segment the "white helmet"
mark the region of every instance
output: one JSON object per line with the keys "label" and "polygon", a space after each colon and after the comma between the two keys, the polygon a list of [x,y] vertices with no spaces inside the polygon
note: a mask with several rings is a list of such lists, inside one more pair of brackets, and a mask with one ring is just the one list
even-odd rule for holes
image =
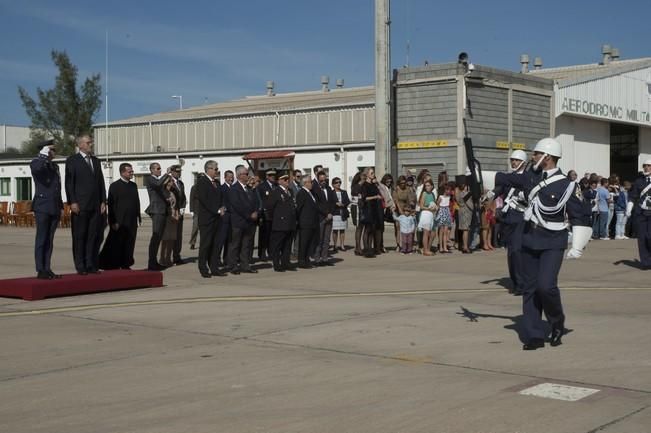
{"label": "white helmet", "polygon": [[510,159],[516,159],[522,161],[526,161],[527,159],[527,153],[522,150],[521,150],[518,149],[513,151],[510,157]]}
{"label": "white helmet", "polygon": [[561,144],[553,138],[544,138],[537,143],[534,149],[534,152],[538,152],[557,157],[559,158],[562,157],[562,153]]}
{"label": "white helmet", "polygon": [[651,165],[651,158],[648,158],[641,164],[646,165]]}

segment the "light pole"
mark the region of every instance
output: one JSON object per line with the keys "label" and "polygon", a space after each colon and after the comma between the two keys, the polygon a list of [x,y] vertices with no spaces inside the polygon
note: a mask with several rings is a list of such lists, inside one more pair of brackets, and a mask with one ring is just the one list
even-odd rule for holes
{"label": "light pole", "polygon": [[183,108],[183,96],[181,95],[172,95],[171,97],[174,99],[179,99],[179,109],[182,110]]}

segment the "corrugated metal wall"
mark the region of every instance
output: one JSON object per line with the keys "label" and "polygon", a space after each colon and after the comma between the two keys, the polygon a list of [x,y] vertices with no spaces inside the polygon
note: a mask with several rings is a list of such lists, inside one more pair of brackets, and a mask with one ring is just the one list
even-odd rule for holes
{"label": "corrugated metal wall", "polygon": [[[374,142],[375,119],[373,106],[335,110],[327,110],[290,113],[204,120],[123,126],[109,128],[111,146],[108,152],[135,153],[145,153],[157,151],[157,145],[163,151],[185,151],[263,148],[300,146],[305,145],[343,144],[357,142]],[[99,127],[96,134],[97,153],[101,154],[105,153],[106,131]]]}

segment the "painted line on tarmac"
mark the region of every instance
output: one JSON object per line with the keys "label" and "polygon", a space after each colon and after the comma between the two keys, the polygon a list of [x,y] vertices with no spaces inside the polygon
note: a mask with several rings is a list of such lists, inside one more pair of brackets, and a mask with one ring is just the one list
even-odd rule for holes
{"label": "painted line on tarmac", "polygon": [[[152,300],[93,304],[74,306],[45,308],[36,310],[0,312],[0,318],[9,317],[29,316],[105,309],[141,306],[200,303],[221,302],[250,302],[288,300],[347,298],[395,296],[407,296],[474,293],[505,293],[505,288],[487,288],[484,289],[423,290],[393,291],[358,292],[313,294],[262,295],[182,298],[176,298],[164,300]],[[562,288],[564,292],[571,291],[651,291],[651,287],[645,288]]]}

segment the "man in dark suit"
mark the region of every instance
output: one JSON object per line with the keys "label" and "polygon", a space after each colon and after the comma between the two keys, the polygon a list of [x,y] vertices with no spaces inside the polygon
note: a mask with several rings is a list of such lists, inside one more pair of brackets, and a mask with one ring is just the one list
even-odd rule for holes
{"label": "man in dark suit", "polygon": [[296,208],[291,194],[288,188],[289,184],[289,175],[285,174],[278,178],[278,186],[270,195],[267,206],[269,217],[271,220],[272,228],[270,239],[270,248],[272,253],[273,265],[274,270],[278,272],[283,272],[287,270],[293,270],[290,266],[290,260],[292,240],[296,229]]}
{"label": "man in dark suit", "polygon": [[204,164],[205,176],[201,176],[197,181],[197,204],[198,220],[200,235],[200,244],[199,251],[198,266],[201,276],[208,279],[212,276],[222,276],[226,275],[219,270],[219,255],[217,247],[217,239],[219,231],[220,220],[225,211],[223,204],[221,187],[216,179],[218,166],[216,161],[210,160]]}
{"label": "man in dark suit", "polygon": [[317,172],[317,185],[313,186],[312,193],[317,202],[319,210],[319,241],[316,245],[314,253],[315,266],[333,266],[333,263],[328,261],[328,255],[331,236],[332,231],[333,215],[335,211],[337,202],[336,195],[329,185],[324,171]]}
{"label": "man in dark suit", "polygon": [[312,179],[308,174],[302,177],[302,187],[297,194],[296,201],[296,206],[299,236],[298,267],[308,269],[313,267],[309,258],[311,252],[319,239],[319,209],[316,200],[312,194]]}
{"label": "man in dark suit", "polygon": [[249,177],[247,168],[242,165],[237,165],[236,170],[237,180],[230,189],[228,195],[228,202],[230,207],[231,219],[231,236],[227,260],[228,268],[233,274],[238,274],[242,272],[257,273],[257,270],[251,268],[250,262],[258,215],[257,209],[258,207],[256,194],[254,190],[247,187],[247,182]]}
{"label": "man in dark suit", "polygon": [[157,271],[162,270],[166,268],[157,262],[157,256],[162,237],[164,231],[169,208],[168,197],[168,191],[163,187],[169,176],[168,174],[161,175],[161,165],[155,162],[150,164],[150,177],[146,186],[149,197],[149,205],[144,211],[152,218],[152,234],[149,245],[148,252],[148,270]]}
{"label": "man in dark suit", "polygon": [[137,185],[130,181],[133,177],[133,166],[127,162],[119,165],[120,178],[109,186],[108,197],[107,201],[109,232],[100,255],[100,268],[105,269],[129,269],[135,262],[133,257],[138,225],[141,221],[139,196]]}
{"label": "man in dark suit", "polygon": [[233,184],[234,180],[234,172],[228,169],[224,174],[224,182],[221,186],[223,205],[226,209],[225,213],[223,214],[220,222],[219,231],[217,239],[217,252],[220,266],[226,263],[228,250],[228,244],[230,239],[231,225],[231,217],[230,206],[228,202],[229,191]]}
{"label": "man in dark suit", "polygon": [[262,210],[261,221],[258,239],[258,256],[260,260],[265,261],[271,256],[270,249],[270,244],[271,228],[272,222],[268,215],[269,211],[267,204],[269,198],[272,192],[277,188],[276,181],[276,176],[277,172],[273,169],[266,170],[266,180],[257,187],[262,203]]}
{"label": "man in dark suit", "polygon": [[75,267],[79,274],[99,273],[99,265],[98,261],[99,249],[98,238],[102,222],[101,217],[106,211],[106,189],[100,161],[92,154],[93,140],[90,135],[82,135],[76,138],[76,142],[79,152],[67,158],[65,168],[65,185],[67,200],[70,205],[72,214],[71,218],[73,243],[73,252]]}
{"label": "man in dark suit", "polygon": [[185,192],[184,184],[181,179],[182,167],[180,164],[176,164],[170,167],[170,174],[173,180],[174,184],[171,191],[175,195],[176,201],[175,209],[178,210],[179,217],[177,227],[176,239],[173,250],[173,262],[177,265],[184,264],[181,256],[184,214],[187,203],[187,200]]}
{"label": "man in dark suit", "polygon": [[52,161],[55,154],[54,140],[42,141],[38,146],[40,151],[38,156],[30,162],[30,166],[35,185],[35,193],[32,203],[32,209],[35,215],[36,225],[35,252],[35,262],[38,279],[49,279],[60,278],[60,275],[54,274],[50,266],[53,247],[53,239],[60,218],[62,214],[63,204],[61,194],[61,182],[58,165]]}

